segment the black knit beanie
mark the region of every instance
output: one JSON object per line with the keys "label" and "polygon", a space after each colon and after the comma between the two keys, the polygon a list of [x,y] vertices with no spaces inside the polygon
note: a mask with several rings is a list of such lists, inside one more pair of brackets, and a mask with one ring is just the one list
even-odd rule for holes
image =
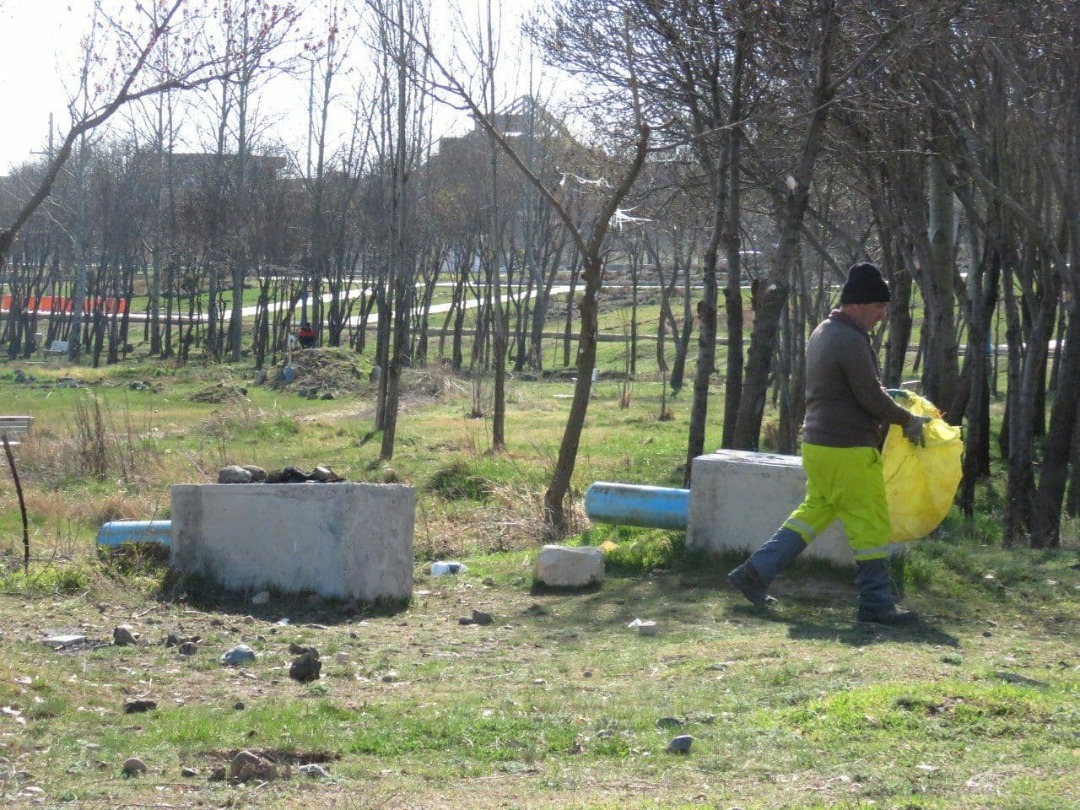
{"label": "black knit beanie", "polygon": [[873,264],[866,262],[861,262],[853,265],[849,270],[847,280],[843,287],[840,300],[840,305],[888,302],[891,297],[888,286],[879,269]]}

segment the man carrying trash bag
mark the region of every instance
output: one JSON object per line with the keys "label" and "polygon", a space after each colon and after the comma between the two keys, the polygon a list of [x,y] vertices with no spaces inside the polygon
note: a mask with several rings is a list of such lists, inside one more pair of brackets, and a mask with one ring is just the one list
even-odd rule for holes
{"label": "man carrying trash bag", "polygon": [[728,582],[753,604],[763,608],[776,601],[766,592],[773,579],[836,519],[841,519],[857,565],[858,621],[897,625],[916,623],[918,615],[895,605],[886,559],[890,538],[890,522],[881,454],[886,429],[893,423],[900,426],[906,439],[917,446],[925,443],[924,428],[931,418],[914,414],[897,404],[882,386],[878,360],[870,341],[870,331],[886,317],[890,291],[877,266],[863,261],[850,267],[838,306],[812,333],[806,348],[805,417],[803,427],[802,462],[807,477],[805,499],[767,542],[727,576]]}

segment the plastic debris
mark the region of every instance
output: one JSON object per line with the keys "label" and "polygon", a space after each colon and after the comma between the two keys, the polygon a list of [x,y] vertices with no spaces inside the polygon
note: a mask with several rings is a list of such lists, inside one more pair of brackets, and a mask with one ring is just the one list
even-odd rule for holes
{"label": "plastic debris", "polygon": [[465,572],[469,569],[463,563],[456,561],[439,561],[431,564],[431,576],[451,575]]}
{"label": "plastic debris", "polygon": [[655,636],[659,629],[655,622],[650,620],[645,621],[636,618],[628,624],[629,628],[637,631],[640,635],[651,636]]}

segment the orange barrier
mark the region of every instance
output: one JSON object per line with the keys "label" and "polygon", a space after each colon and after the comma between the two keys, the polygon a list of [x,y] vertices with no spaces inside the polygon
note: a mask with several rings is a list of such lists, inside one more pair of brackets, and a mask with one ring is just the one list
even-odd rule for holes
{"label": "orange barrier", "polygon": [[[60,296],[44,296],[39,300],[31,296],[23,307],[27,311],[36,311],[40,313],[69,313],[73,311],[72,298]],[[93,297],[85,299],[83,309],[84,313],[89,313],[100,310],[106,314],[123,313],[127,311],[127,299],[107,297]],[[10,311],[11,305],[11,294],[4,294],[0,302],[0,308],[4,311]]]}

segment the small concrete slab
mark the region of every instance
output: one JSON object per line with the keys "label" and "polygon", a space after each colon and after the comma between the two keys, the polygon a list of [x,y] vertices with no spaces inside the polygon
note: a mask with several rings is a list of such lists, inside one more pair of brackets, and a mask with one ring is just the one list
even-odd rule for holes
{"label": "small concrete slab", "polygon": [[544,545],[538,555],[535,576],[536,583],[552,587],[564,587],[579,588],[601,583],[604,578],[604,564],[603,553],[598,547],[571,547],[555,545]]}

